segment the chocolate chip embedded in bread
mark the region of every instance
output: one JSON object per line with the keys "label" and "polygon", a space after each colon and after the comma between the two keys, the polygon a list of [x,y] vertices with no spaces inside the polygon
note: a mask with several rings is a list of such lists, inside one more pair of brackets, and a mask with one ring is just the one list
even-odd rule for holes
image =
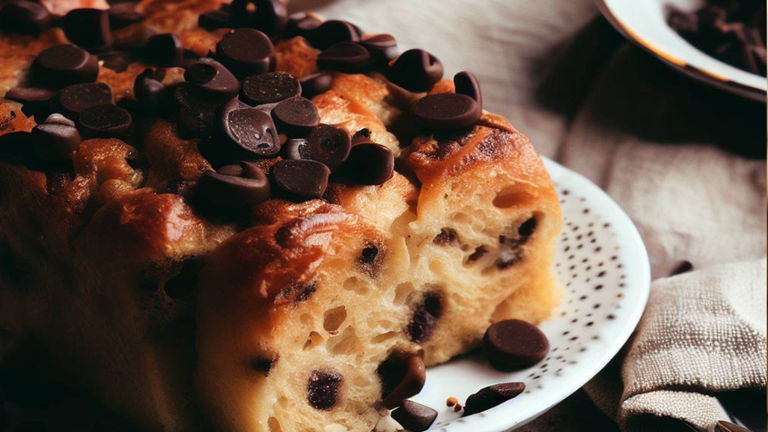
{"label": "chocolate chip embedded in bread", "polygon": [[373,60],[381,66],[385,66],[387,65],[398,56],[397,44],[396,40],[392,35],[386,34],[380,34],[367,37],[359,43],[368,50]]}
{"label": "chocolate chip embedded in bread", "polygon": [[532,366],[542,360],[549,351],[549,343],[545,334],[535,326],[523,320],[512,319],[500,321],[491,325],[486,331],[482,343],[484,351],[489,361],[494,368],[503,371],[516,370]]}
{"label": "chocolate chip embedded in bread", "polygon": [[307,153],[309,159],[321,162],[333,170],[348,158],[351,150],[351,141],[349,136],[345,130],[326,124],[320,124],[309,133],[307,137],[308,144]]}
{"label": "chocolate chip embedded in bread", "polygon": [[387,408],[394,408],[398,406],[406,399],[419,393],[424,386],[426,375],[425,365],[422,356],[414,353],[409,353],[401,351],[393,351],[385,361],[381,363],[377,369],[382,385],[382,393],[383,405]]}
{"label": "chocolate chip embedded in bread", "polygon": [[277,104],[272,111],[272,115],[279,131],[293,137],[297,137],[306,136],[306,134],[319,124],[319,114],[315,105],[308,99],[301,97],[295,97],[283,101]]}
{"label": "chocolate chip embedded in bread", "polygon": [[337,372],[333,371],[315,370],[310,375],[307,386],[307,400],[311,406],[319,410],[329,410],[337,404],[343,380],[343,376]]}
{"label": "chocolate chip embedded in bread", "polygon": [[52,88],[60,88],[72,84],[95,81],[98,75],[99,67],[97,58],[81,48],[70,44],[64,44],[47,48],[38,54],[31,68],[31,77],[37,85]]}
{"label": "chocolate chip embedded in bread", "polygon": [[240,92],[240,83],[234,75],[222,64],[212,59],[205,58],[194,61],[187,66],[184,75],[185,80],[196,90],[201,94],[212,100],[228,100],[235,97]]}
{"label": "chocolate chip embedded in bread", "polygon": [[525,390],[525,384],[520,382],[513,382],[498,384],[486,387],[476,393],[469,396],[465,403],[463,416],[467,416],[485,411],[517,396]]}
{"label": "chocolate chip embedded in bread", "polygon": [[374,143],[361,143],[352,147],[348,158],[339,169],[339,176],[346,177],[361,185],[380,185],[391,179],[394,173],[394,155],[390,149],[382,145]]}
{"label": "chocolate chip embedded in bread", "polygon": [[456,74],[453,79],[456,93],[465,95],[475,100],[482,111],[483,101],[482,94],[479,82],[472,72],[463,71]]}
{"label": "chocolate chip embedded in bread", "polygon": [[369,67],[371,60],[371,56],[367,49],[358,43],[350,42],[341,42],[331,46],[320,53],[317,59],[318,68],[325,69],[335,70],[347,73],[355,73],[364,71]]}
{"label": "chocolate chip embedded in bread", "polygon": [[224,36],[216,45],[216,58],[224,64],[236,75],[243,78],[249,75],[263,73],[269,71],[274,49],[270,38],[262,32],[254,29],[242,28],[233,31]]}
{"label": "chocolate chip embedded in bread", "polygon": [[285,72],[270,72],[261,74],[248,76],[243,82],[241,96],[247,102],[253,105],[258,105],[283,101],[283,100],[301,95],[302,88],[298,80],[290,74]]}
{"label": "chocolate chip embedded in bread", "polygon": [[473,99],[468,96],[462,94],[446,93],[429,95],[416,102],[412,109],[414,115],[422,125],[431,128],[443,130],[451,130],[467,128],[475,124],[482,114],[479,104]]}
{"label": "chocolate chip embedded in bread", "polygon": [[252,163],[246,162],[241,162],[237,164],[220,167],[217,172],[209,171],[205,173],[200,177],[195,193],[196,197],[201,203],[219,208],[225,208],[234,209],[243,208],[260,203],[268,199],[270,194],[270,185],[266,175],[259,167]]}
{"label": "chocolate chip embedded in bread", "polygon": [[458,234],[455,229],[445,227],[433,238],[433,243],[442,246],[449,245],[457,242],[459,238]]}
{"label": "chocolate chip embedded in bread", "polygon": [[428,52],[420,49],[412,49],[403,53],[395,60],[391,64],[387,71],[387,76],[390,81],[399,86],[407,90],[414,92],[424,92],[430,90],[434,84],[438,82],[443,76],[443,65],[437,58]]}
{"label": "chocolate chip embedded in bread", "polygon": [[34,138],[35,147],[34,151],[37,157],[42,160],[51,162],[58,161],[70,160],[74,151],[78,148],[81,142],[81,138],[80,134],[72,121],[58,114],[54,114],[48,118],[45,122],[37,125],[32,131]]}
{"label": "chocolate chip embedded in bread", "polygon": [[176,34],[169,33],[155,35],[149,38],[143,50],[145,59],[150,64],[165,67],[170,67],[181,66],[184,62],[184,48],[180,39]]}
{"label": "chocolate chip embedded in bread", "polygon": [[108,14],[111,28],[114,30],[120,29],[143,20],[144,16],[136,10],[136,4],[132,2],[124,2],[111,5],[110,9],[108,10]]}
{"label": "chocolate chip embedded in bread", "polygon": [[534,233],[537,226],[537,220],[535,217],[531,217],[524,221],[518,228],[518,235],[522,238],[526,238],[530,237]]}
{"label": "chocolate chip embedded in bread", "polygon": [[69,40],[75,44],[84,48],[90,51],[98,51],[103,50],[111,46],[114,40],[111,30],[108,10],[82,8],[80,9],[74,9],[67,13],[61,21],[61,26]]}
{"label": "chocolate chip embedded in bread", "polygon": [[92,107],[85,110],[80,114],[79,120],[79,124],[85,135],[90,138],[126,137],[133,124],[133,120],[131,114],[123,108],[110,104],[105,104]]}
{"label": "chocolate chip embedded in bread", "polygon": [[301,83],[302,95],[307,98],[311,98],[317,95],[324,93],[329,90],[332,84],[333,77],[330,73],[324,72],[313,74],[302,78]]}
{"label": "chocolate chip embedded in bread", "polygon": [[[277,302],[286,301],[294,303],[300,303],[308,300],[317,289],[317,286],[315,282],[304,283],[294,282],[281,289],[276,299]],[[276,238],[279,244],[284,244],[278,238],[282,235],[290,235],[290,228],[276,233]]]}
{"label": "chocolate chip embedded in bread", "polygon": [[328,20],[313,30],[306,32],[305,36],[313,47],[323,50],[335,44],[342,42],[356,42],[360,40],[360,36],[358,31],[353,24],[342,20]]}
{"label": "chocolate chip embedded in bread", "polygon": [[358,258],[358,262],[362,270],[367,274],[372,277],[376,276],[379,272],[384,259],[384,246],[369,243],[364,246]]}
{"label": "chocolate chip embedded in bread", "polygon": [[76,118],[84,111],[90,108],[101,105],[112,104],[113,100],[111,88],[106,84],[98,82],[86,83],[74,84],[64,88],[59,93],[57,99],[58,105],[63,114],[71,118]]}
{"label": "chocolate chip embedded in bread", "polygon": [[239,27],[250,27],[255,28],[271,36],[279,34],[285,27],[288,20],[288,16],[286,7],[281,0],[234,0],[231,4],[230,10],[231,16],[234,26]]}
{"label": "chocolate chip embedded in bread", "polygon": [[531,217],[525,221],[512,233],[507,232],[499,236],[499,254],[495,264],[498,269],[503,270],[508,268],[520,262],[523,257],[523,245],[526,244],[535,231],[537,225],[537,221],[535,217]]}
{"label": "chocolate chip embedded in bread", "polygon": [[283,192],[287,193],[289,198],[308,199],[322,197],[327,187],[330,171],[327,166],[319,162],[312,160],[288,160],[286,161],[281,161],[275,164],[272,171],[274,182]]}
{"label": "chocolate chip embedded in bread", "polygon": [[422,342],[428,340],[432,334],[443,312],[443,306],[442,295],[438,292],[428,292],[414,310],[410,321],[406,329],[409,339],[414,342]]}
{"label": "chocolate chip embedded in bread", "polygon": [[41,4],[37,2],[20,0],[5,3],[0,9],[0,29],[7,32],[13,33],[34,34],[39,33],[49,28],[52,22],[52,17],[49,11]]}
{"label": "chocolate chip embedded in bread", "polygon": [[275,360],[271,360],[266,358],[260,357],[256,357],[251,359],[250,363],[251,369],[259,372],[265,374],[263,375],[268,375],[274,364]]}
{"label": "chocolate chip embedded in bread", "polygon": [[434,422],[438,414],[436,410],[409,400],[405,400],[402,404],[391,413],[391,417],[407,430],[414,432],[419,432],[427,430]]}
{"label": "chocolate chip embedded in bread", "polygon": [[7,92],[4,98],[22,102],[22,111],[28,116],[34,116],[37,118],[43,118],[51,114],[53,109],[52,102],[56,95],[55,91],[49,89],[33,87],[15,87]]}

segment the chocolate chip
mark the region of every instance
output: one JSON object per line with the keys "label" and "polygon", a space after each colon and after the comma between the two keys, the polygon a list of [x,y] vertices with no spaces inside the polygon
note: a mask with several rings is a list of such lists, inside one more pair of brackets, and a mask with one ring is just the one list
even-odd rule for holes
{"label": "chocolate chip", "polygon": [[81,48],[70,44],[64,44],[51,47],[44,50],[36,57],[31,69],[32,78],[39,85],[52,88],[60,88],[71,84],[95,81],[98,75],[99,67],[97,58]]}
{"label": "chocolate chip", "polygon": [[230,14],[234,23],[237,27],[250,27],[255,28],[269,35],[278,35],[285,27],[288,20],[287,9],[281,0],[234,0],[231,4]]}
{"label": "chocolate chip", "polygon": [[61,26],[69,40],[75,44],[90,51],[98,51],[103,50],[111,46],[114,40],[111,30],[108,10],[104,10],[87,8],[74,9],[67,13],[61,22]]}
{"label": "chocolate chip", "polygon": [[289,36],[303,35],[310,31],[315,29],[320,26],[323,22],[322,20],[311,14],[304,12],[297,12],[288,16],[288,21],[286,27],[286,34]]}
{"label": "chocolate chip", "polygon": [[442,314],[443,310],[442,295],[437,292],[428,292],[414,310],[412,316],[411,320],[407,326],[406,331],[410,340],[416,343],[426,341],[431,336],[438,321]]}
{"label": "chocolate chip", "polygon": [[229,12],[224,10],[219,9],[206,12],[200,15],[198,21],[198,26],[205,29],[212,30],[216,30],[222,28],[227,28],[232,27],[231,20],[231,16]]}
{"label": "chocolate chip", "polygon": [[483,101],[479,82],[472,72],[462,71],[455,75],[453,79],[456,93],[465,95],[475,100],[482,111]]}
{"label": "chocolate chip", "polygon": [[316,106],[309,100],[302,97],[294,97],[281,102],[272,110],[272,115],[279,131],[293,137],[298,136],[304,136],[313,128],[319,125],[319,116]]}
{"label": "chocolate chip", "polygon": [[305,36],[311,45],[319,49],[324,50],[335,44],[342,42],[356,42],[360,40],[360,36],[358,30],[349,22],[341,20],[329,20],[312,30],[307,32]]}
{"label": "chocolate chip", "polygon": [[140,13],[136,11],[136,4],[129,2],[123,2],[111,6],[108,12],[109,20],[111,29],[115,30],[120,29],[139,22],[143,20],[144,16]]}
{"label": "chocolate chip", "polygon": [[286,160],[278,162],[274,165],[272,173],[275,184],[283,191],[293,198],[303,199],[320,198],[324,193],[328,184],[328,178],[330,174],[328,167],[321,163],[313,160]]}
{"label": "chocolate chip", "polygon": [[525,384],[520,382],[513,382],[509,383],[503,383],[489,386],[482,389],[476,393],[469,396],[465,403],[463,416],[469,416],[492,408],[521,394],[525,389]]}
{"label": "chocolate chip", "polygon": [[387,72],[387,76],[391,82],[407,90],[414,92],[424,92],[430,90],[434,84],[442,78],[443,74],[443,65],[437,58],[428,52],[420,49],[411,49],[400,55],[390,66]]}
{"label": "chocolate chip", "polygon": [[329,410],[335,406],[338,401],[339,392],[343,382],[343,376],[337,372],[333,371],[314,370],[310,375],[307,386],[307,400],[311,406],[319,410]]}
{"label": "chocolate chip", "polygon": [[134,95],[137,101],[142,105],[144,109],[148,109],[156,112],[161,111],[167,108],[170,102],[170,91],[164,84],[155,78],[155,73],[152,69],[147,69],[137,76],[133,86]]}
{"label": "chocolate chip", "polygon": [[203,174],[200,178],[195,192],[196,196],[202,203],[219,208],[235,209],[248,207],[265,201],[269,198],[270,186],[266,174],[256,165],[249,162],[240,162],[240,163],[219,168],[218,172],[210,171]]}
{"label": "chocolate chip", "polygon": [[451,228],[442,228],[440,232],[433,238],[433,243],[442,246],[449,245],[453,243],[457,242],[459,237],[457,232]]}
{"label": "chocolate chip", "polygon": [[225,67],[219,62],[207,58],[198,60],[188,65],[184,75],[185,79],[197,89],[200,93],[213,100],[223,100],[230,99],[236,96],[240,89],[240,84],[236,77]]}
{"label": "chocolate chip", "polygon": [[274,361],[272,360],[260,357],[257,357],[252,359],[250,363],[251,369],[262,373],[268,375],[273,366]]}
{"label": "chocolate chip", "polygon": [[109,52],[99,54],[98,58],[103,67],[119,72],[123,72],[127,69],[129,65],[135,61],[133,54],[125,51],[111,51]]}
{"label": "chocolate chip", "polygon": [[528,238],[526,237],[514,237],[503,234],[499,236],[499,255],[495,263],[496,267],[501,270],[506,269],[516,264],[522,260],[524,252],[522,246],[527,242]]}
{"label": "chocolate chip", "polygon": [[[278,295],[279,300],[286,300],[295,303],[300,303],[308,300],[317,289],[316,282],[304,283],[298,283],[294,282],[281,289]],[[276,234],[276,237],[283,233],[290,232],[290,228],[287,230],[282,230],[286,227],[281,227]]]}
{"label": "chocolate chip", "polygon": [[12,33],[37,34],[49,28],[52,22],[52,17],[49,11],[43,5],[32,1],[17,0],[6,3],[0,10],[0,29]]}
{"label": "chocolate chip", "polygon": [[290,139],[282,146],[281,153],[282,158],[288,160],[297,160],[308,159],[307,154],[307,143],[306,139],[299,138],[297,139]]}
{"label": "chocolate chip", "polygon": [[537,219],[534,217],[530,217],[519,226],[517,231],[520,238],[526,238],[531,236],[535,231],[537,224]]}
{"label": "chocolate chip", "polygon": [[271,157],[277,155],[281,149],[275,126],[269,114],[256,108],[240,108],[235,104],[231,104],[222,111],[222,124],[225,135],[239,148],[253,155],[261,157]]}
{"label": "chocolate chip", "polygon": [[752,432],[751,430],[736,424],[722,420],[717,422],[714,429],[715,432]]}
{"label": "chocolate chip", "polygon": [[381,363],[377,369],[382,385],[382,396],[384,408],[394,408],[398,406],[406,399],[419,393],[424,386],[426,375],[425,365],[422,356],[417,354],[400,351],[393,351],[385,361]]}
{"label": "chocolate chip", "polygon": [[467,257],[467,261],[468,263],[472,263],[477,261],[485,255],[488,251],[488,249],[485,245],[481,245],[475,249],[475,251]]}
{"label": "chocolate chip", "polygon": [[486,331],[482,342],[485,353],[493,367],[501,371],[507,371],[521,369],[532,366],[542,360],[549,351],[549,343],[544,333],[535,326],[523,320],[512,319],[500,321],[491,325]]}
{"label": "chocolate chip", "polygon": [[384,247],[380,245],[368,243],[362,250],[358,259],[358,263],[362,272],[372,277],[376,277],[380,272],[384,259]]}
{"label": "chocolate chip", "polygon": [[305,76],[301,81],[301,87],[303,96],[307,98],[311,98],[317,95],[324,93],[330,89],[334,77],[329,73],[323,72]]}
{"label": "chocolate chip", "polygon": [[414,115],[422,125],[431,128],[443,130],[453,130],[466,128],[475,124],[480,117],[482,112],[478,103],[473,99],[465,95],[450,93],[444,93],[425,96],[417,102],[412,109]]}
{"label": "chocolate chip", "polygon": [[366,38],[359,43],[368,50],[373,60],[377,62],[380,65],[385,66],[387,65],[398,56],[398,52],[396,39],[392,35],[386,34],[378,34]]}
{"label": "chocolate chip", "polygon": [[133,122],[131,114],[123,108],[110,104],[106,104],[89,108],[85,110],[80,114],[79,123],[85,135],[89,137],[107,138],[110,137],[124,137],[131,129]]}
{"label": "chocolate chip", "polygon": [[307,155],[310,159],[321,162],[329,168],[333,170],[349,157],[351,146],[351,141],[349,135],[343,130],[330,125],[322,124],[312,130],[307,137],[308,143]]}
{"label": "chocolate chip", "polygon": [[331,46],[320,53],[317,59],[318,67],[322,69],[328,69],[340,71],[348,73],[354,73],[363,71],[369,66],[371,59],[368,50],[358,43],[350,42],[341,42]]}
{"label": "chocolate chip", "polygon": [[78,148],[81,142],[81,137],[76,127],[74,122],[59,114],[53,114],[44,122],[36,126],[32,132],[34,139],[35,146],[34,151],[38,158],[47,162],[56,162],[66,160],[71,160],[73,152]]}
{"label": "chocolate chip", "polygon": [[57,101],[64,115],[71,118],[75,118],[87,109],[97,106],[113,103],[111,88],[108,85],[98,82],[92,83],[83,83],[70,85],[61,90],[58,95]]}
{"label": "chocolate chip", "polygon": [[419,432],[427,430],[434,422],[438,414],[436,410],[409,400],[405,400],[399,407],[392,411],[391,416],[397,422],[404,428],[412,432]]}
{"label": "chocolate chip", "polygon": [[252,29],[245,28],[238,29],[224,36],[220,42],[216,45],[216,57],[232,71],[237,77],[245,77],[249,75],[263,73],[269,71],[272,60],[274,55],[272,42],[267,35],[260,31]]}
{"label": "chocolate chip", "polygon": [[289,73],[281,72],[270,72],[261,74],[249,76],[243,82],[241,95],[245,101],[253,105],[258,105],[277,102],[293,97],[301,95],[302,88],[298,80]]}
{"label": "chocolate chip", "polygon": [[23,103],[22,110],[28,117],[33,115],[37,118],[46,117],[52,110],[51,102],[56,95],[55,91],[48,89],[33,87],[15,87],[7,92],[4,98],[14,100]]}
{"label": "chocolate chip", "polygon": [[384,183],[392,177],[394,172],[394,156],[391,150],[385,146],[374,143],[360,143],[351,148],[348,158],[339,169],[339,175],[353,180],[355,183],[365,185],[379,185]]}
{"label": "chocolate chip", "polygon": [[143,50],[146,62],[153,65],[165,67],[183,66],[184,62],[184,48],[180,39],[176,34],[169,33],[155,35],[149,38]]}
{"label": "chocolate chip", "polygon": [[194,292],[197,286],[199,274],[202,267],[202,259],[195,257],[184,260],[180,272],[166,282],[164,288],[167,295],[172,298],[183,298]]}

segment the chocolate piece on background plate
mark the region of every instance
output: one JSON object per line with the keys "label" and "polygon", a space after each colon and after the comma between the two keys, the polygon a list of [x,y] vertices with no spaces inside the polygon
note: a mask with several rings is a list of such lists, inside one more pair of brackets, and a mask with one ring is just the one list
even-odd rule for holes
{"label": "chocolate piece on background plate", "polygon": [[437,411],[429,407],[406,399],[399,407],[392,411],[391,417],[406,429],[412,432],[419,432],[427,430],[434,422],[438,415]]}
{"label": "chocolate piece on background plate", "polygon": [[222,109],[221,120],[221,127],[226,137],[240,149],[248,153],[252,156],[263,157],[274,157],[280,152],[280,144],[275,125],[270,115],[264,111],[257,108],[245,106],[237,100],[233,100]]}
{"label": "chocolate piece on background plate", "polygon": [[497,322],[491,325],[486,331],[482,343],[485,354],[494,368],[503,371],[515,370],[529,367],[541,361],[549,351],[549,342],[543,332],[534,325],[522,320],[511,319]]}
{"label": "chocolate piece on background plate", "polygon": [[492,385],[484,388],[468,397],[464,406],[464,412],[462,416],[467,416],[488,410],[521,394],[525,389],[525,384],[520,382],[511,382]]}
{"label": "chocolate piece on background plate", "polygon": [[426,377],[425,365],[422,356],[414,353],[409,353],[401,351],[393,351],[385,361],[381,363],[377,369],[382,385],[382,393],[383,405],[387,408],[394,408],[398,406],[406,399],[419,393],[424,385]]}
{"label": "chocolate piece on background plate", "polygon": [[283,145],[281,149],[281,157],[286,160],[297,160],[308,159],[307,154],[306,156],[308,143],[306,139],[300,138],[295,139],[290,139],[286,141]]}
{"label": "chocolate piece on background plate", "polygon": [[324,50],[337,43],[344,42],[356,42],[360,40],[360,35],[357,28],[352,24],[346,21],[340,20],[327,20],[319,26],[310,31],[306,32],[305,36],[313,47]]}
{"label": "chocolate piece on background plate", "polygon": [[354,42],[341,42],[331,46],[320,53],[317,59],[318,68],[335,70],[348,73],[352,73],[361,72],[367,69],[371,63],[371,58],[370,54],[366,48],[359,44]]}
{"label": "chocolate piece on background plate", "polygon": [[85,110],[91,107],[113,103],[113,98],[111,88],[106,84],[98,82],[74,84],[61,90],[57,97],[58,106],[62,111],[65,116],[75,119]]}
{"label": "chocolate piece on background plate", "polygon": [[244,100],[253,105],[259,105],[277,102],[293,97],[299,96],[302,92],[302,88],[298,80],[291,74],[284,72],[269,72],[261,74],[253,75],[248,77],[243,81],[241,95]]}
{"label": "chocolate piece on background plate", "polygon": [[271,111],[277,127],[280,132],[292,137],[302,137],[319,124],[319,114],[315,105],[308,99],[301,97],[295,97],[283,101],[277,104]]}
{"label": "chocolate piece on background plate", "polygon": [[367,37],[359,43],[368,50],[373,60],[375,60],[379,65],[384,66],[388,65],[393,60],[397,58],[398,52],[396,39],[391,34],[378,34]]}
{"label": "chocolate piece on background plate", "polygon": [[453,130],[467,128],[475,124],[479,119],[482,113],[480,106],[476,101],[468,96],[462,94],[448,93],[442,93],[425,96],[414,104],[412,112],[423,126],[440,130]]}
{"label": "chocolate piece on background plate", "polygon": [[339,175],[353,180],[355,183],[365,185],[380,185],[392,178],[394,171],[394,155],[390,149],[385,146],[375,143],[368,142],[366,143],[360,143],[352,147],[349,156],[339,169]]}
{"label": "chocolate piece on background plate", "polygon": [[184,77],[189,84],[195,89],[199,90],[199,92],[212,100],[227,100],[235,97],[240,90],[240,83],[234,75],[222,64],[212,59],[205,58],[193,62],[187,66]]}
{"label": "chocolate piece on background plate", "polygon": [[429,90],[442,78],[444,69],[442,63],[433,55],[425,50],[417,49],[412,49],[403,53],[392,62],[389,67],[386,74],[389,80],[395,84],[403,88],[412,92],[425,92]]}
{"label": "chocolate piece on background plate", "polygon": [[98,75],[99,67],[97,58],[81,48],[71,44],[63,44],[48,48],[39,53],[32,64],[30,73],[35,85],[50,88],[61,88],[72,84],[95,81]]}
{"label": "chocolate piece on background plate", "polygon": [[197,198],[202,204],[225,208],[243,208],[268,200],[270,193],[270,186],[267,176],[257,165],[249,162],[241,162],[237,164],[222,167],[215,171],[208,171],[200,177],[195,193]]}
{"label": "chocolate piece on background plate", "polygon": [[306,76],[300,81],[301,85],[302,95],[307,98],[311,98],[319,94],[321,94],[329,90],[332,84],[333,79],[333,75],[327,72],[321,72],[319,73],[313,74]]}
{"label": "chocolate piece on background plate", "polygon": [[69,40],[75,44],[90,51],[100,51],[104,50],[112,45],[114,40],[111,30],[108,10],[82,8],[80,9],[74,9],[67,13],[61,21],[61,26]]}
{"label": "chocolate piece on background plate", "polygon": [[261,31],[247,28],[241,28],[233,31],[224,36],[216,45],[216,58],[229,68],[236,75],[242,78],[254,74],[268,72],[274,55],[273,52],[274,48],[269,37]]}
{"label": "chocolate piece on background plate", "polygon": [[463,71],[456,74],[453,79],[456,93],[465,95],[475,100],[482,111],[483,105],[483,100],[480,85],[475,75],[467,71]]}
{"label": "chocolate piece on background plate", "polygon": [[36,34],[48,29],[52,23],[52,15],[44,6],[37,2],[33,1],[16,0],[8,2],[0,7],[0,30],[13,33]]}
{"label": "chocolate piece on background plate", "polygon": [[285,27],[288,21],[288,16],[286,7],[281,0],[233,0],[230,7],[230,13],[234,26],[239,27],[250,27],[255,28],[271,36],[279,34]]}
{"label": "chocolate piece on background plate", "polygon": [[145,59],[150,64],[165,67],[183,66],[184,62],[184,48],[180,39],[176,34],[169,33],[155,35],[149,38],[143,50]]}
{"label": "chocolate piece on background plate", "polygon": [[131,114],[123,108],[110,104],[106,104],[89,108],[82,112],[79,119],[79,124],[85,135],[90,138],[101,138],[122,137],[126,136],[131,129],[133,122]]}
{"label": "chocolate piece on background plate", "polygon": [[321,198],[327,188],[330,171],[327,166],[319,162],[312,160],[285,160],[276,163],[272,169],[272,175],[274,184],[288,194],[289,198],[297,198],[301,200],[316,198]]}
{"label": "chocolate piece on background plate", "polygon": [[81,136],[76,127],[74,122],[60,114],[51,114],[43,123],[39,124],[33,129],[32,133],[34,137],[34,153],[40,160],[50,162],[57,162],[71,159],[73,153],[79,146],[81,142]]}
{"label": "chocolate piece on background plate", "polygon": [[112,5],[108,11],[108,14],[111,28],[114,30],[120,29],[143,20],[144,16],[140,13],[136,11],[136,4],[132,2],[123,2]]}
{"label": "chocolate piece on background plate", "polygon": [[310,132],[307,138],[308,143],[307,154],[310,159],[321,162],[333,171],[343,162],[348,158],[351,148],[351,141],[349,136],[346,131],[331,125],[321,124]]}

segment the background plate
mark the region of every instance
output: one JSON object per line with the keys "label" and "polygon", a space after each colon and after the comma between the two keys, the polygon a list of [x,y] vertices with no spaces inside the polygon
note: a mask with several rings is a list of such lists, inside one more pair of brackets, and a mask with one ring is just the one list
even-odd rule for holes
{"label": "background plate", "polygon": [[[472,354],[428,370],[426,386],[414,400],[437,409],[441,413],[430,430],[445,432],[488,432],[503,431],[524,424],[571,395],[599,372],[627,341],[639,321],[645,307],[649,291],[650,273],[647,253],[638,232],[628,217],[610,197],[587,179],[549,160],[544,160],[559,193],[565,221],[564,229],[559,241],[555,268],[565,291],[561,306],[550,319],[539,326],[549,337],[551,350],[547,358],[534,367],[514,373],[498,372],[491,368],[480,354]],[[446,398],[453,395],[463,404],[467,396],[488,385],[510,381],[523,381],[527,387],[525,392],[516,398],[490,410],[462,419],[445,405]]]}

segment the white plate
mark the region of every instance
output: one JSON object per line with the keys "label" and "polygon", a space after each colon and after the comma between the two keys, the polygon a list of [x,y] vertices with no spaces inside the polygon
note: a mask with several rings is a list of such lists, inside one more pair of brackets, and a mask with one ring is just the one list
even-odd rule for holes
{"label": "white plate", "polygon": [[[534,367],[514,373],[497,372],[488,365],[479,354],[471,355],[428,370],[426,386],[414,400],[437,409],[440,415],[430,430],[445,432],[487,432],[504,431],[530,421],[576,391],[601,370],[626,342],[639,321],[645,307],[649,291],[650,273],[646,251],[638,232],[628,217],[610,197],[587,179],[549,160],[544,160],[560,195],[565,224],[559,243],[555,268],[566,291],[561,306],[553,317],[539,326],[549,338],[551,350],[547,358]],[[446,397],[455,396],[463,403],[469,395],[488,385],[521,380],[527,387],[525,392],[514,399],[482,413],[462,418],[445,405]]]}
{"label": "white plate", "polygon": [[666,19],[669,5],[684,11],[692,11],[698,9],[705,0],[596,0],[597,5],[605,17],[625,36],[668,64],[681,71],[697,79],[740,95],[764,102],[766,101],[766,77],[751,73],[732,66],[714,58],[694,47],[668,26]]}

